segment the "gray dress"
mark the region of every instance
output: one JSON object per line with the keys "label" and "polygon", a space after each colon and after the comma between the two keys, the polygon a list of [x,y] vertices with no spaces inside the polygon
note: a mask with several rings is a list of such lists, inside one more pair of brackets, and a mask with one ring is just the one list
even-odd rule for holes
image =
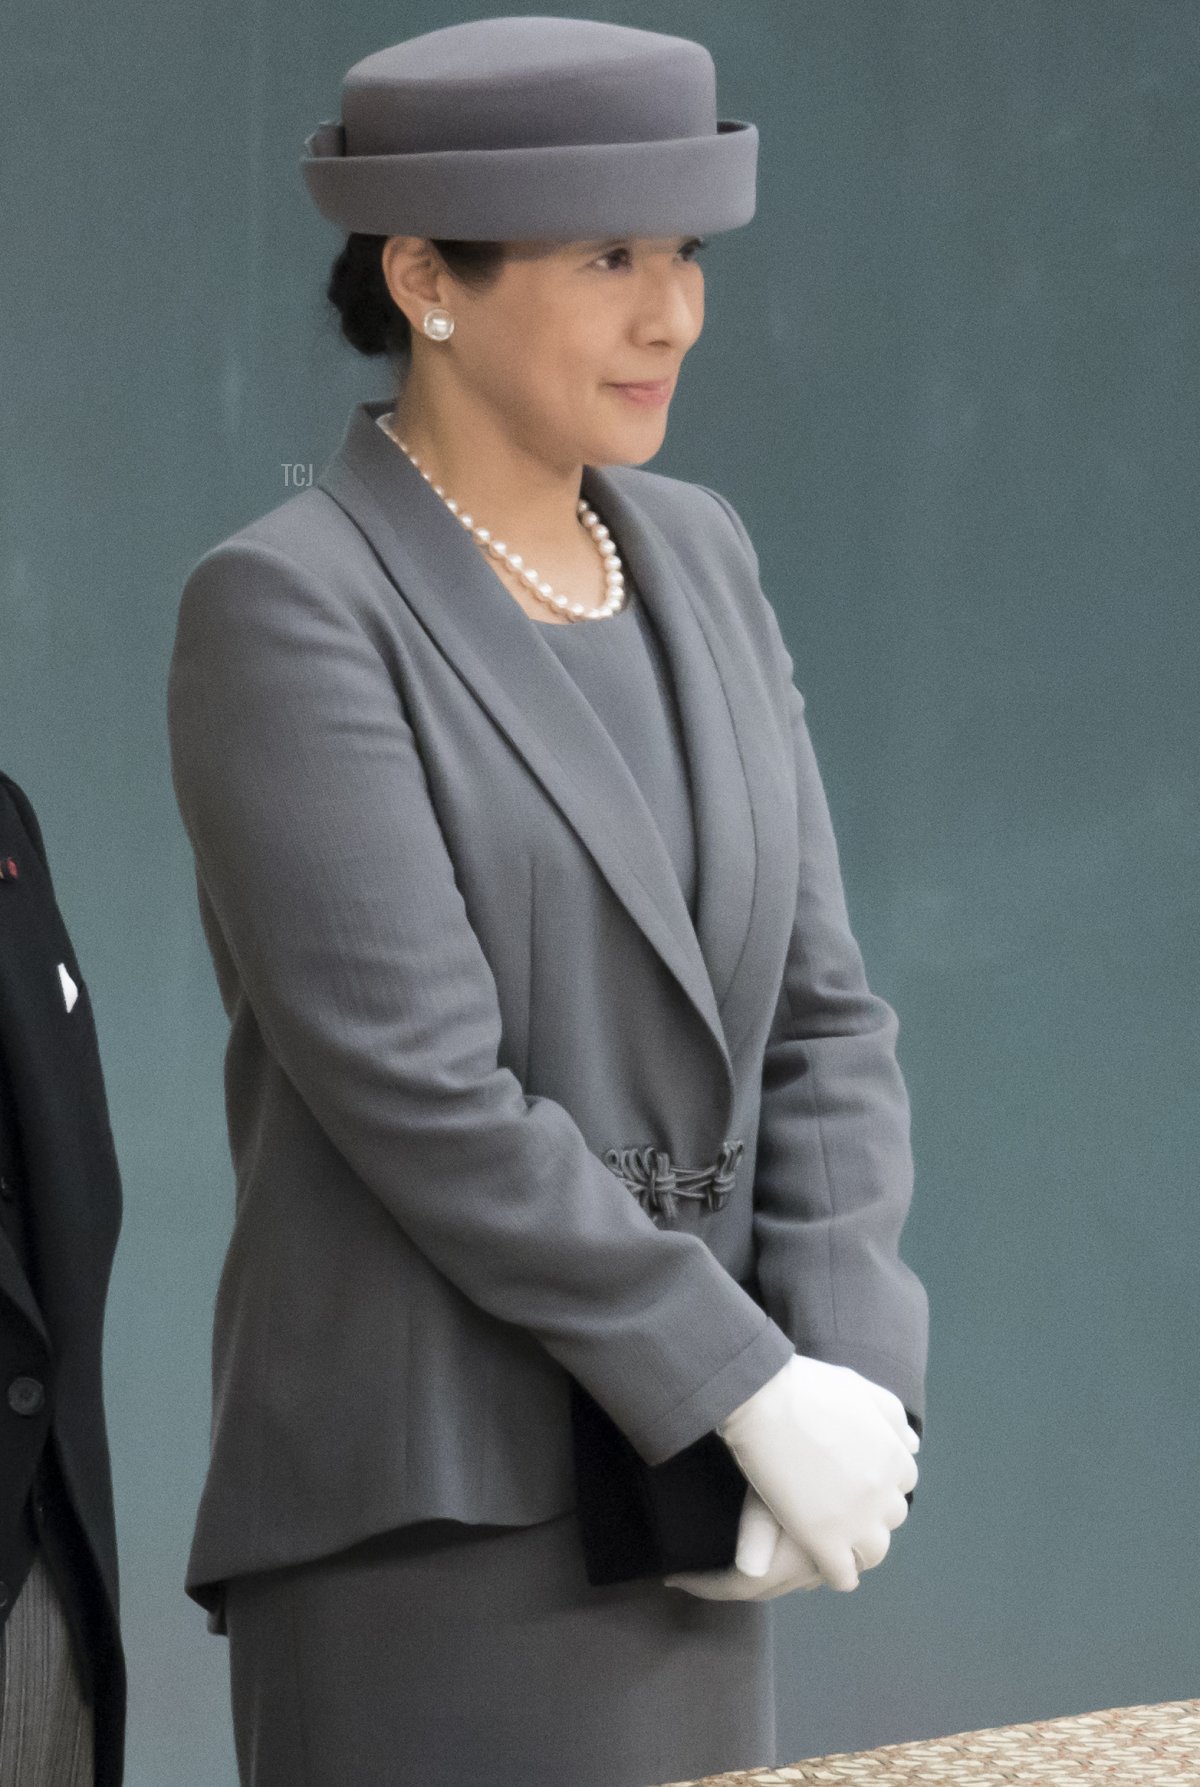
{"label": "gray dress", "polygon": [[[226,1601],[235,1736],[242,1787],[483,1787],[650,1787],[774,1763],[776,1740],[771,1611],[769,1603],[707,1601],[652,1578],[600,1588],[588,1585],[573,1511],[517,1528],[432,1519],[380,1535],[330,1557],[231,1579]],[[597,712],[630,766],[669,847],[689,909],[694,909],[695,870],[690,789],[668,668],[648,615],[630,584],[630,601],[616,616],[568,625],[531,621]]]}
{"label": "gray dress", "polygon": [[656,630],[627,573],[626,584],[630,599],[620,612],[603,620],[567,624],[539,623],[539,636],[546,640],[596,712],[625,759],[646,800],[668,847],[689,910],[695,918],[695,856],[691,797],[678,713],[668,668]]}

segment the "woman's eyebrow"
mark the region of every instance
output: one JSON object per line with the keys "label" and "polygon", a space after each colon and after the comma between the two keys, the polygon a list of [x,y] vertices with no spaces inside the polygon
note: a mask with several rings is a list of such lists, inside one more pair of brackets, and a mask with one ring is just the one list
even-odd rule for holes
{"label": "woman's eyebrow", "polygon": [[[612,236],[605,238],[597,238],[589,239],[586,245],[590,248],[604,248],[628,243],[636,239],[630,236]],[[686,242],[692,240],[694,236],[682,235],[678,237],[665,238],[671,242],[677,240]]]}

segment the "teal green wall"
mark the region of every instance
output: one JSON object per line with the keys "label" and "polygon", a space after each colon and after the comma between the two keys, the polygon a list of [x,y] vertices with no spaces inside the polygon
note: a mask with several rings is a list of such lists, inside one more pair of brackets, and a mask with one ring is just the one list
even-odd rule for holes
{"label": "teal green wall", "polygon": [[[759,122],[759,215],[706,249],[708,315],[653,468],[718,486],[743,512],[794,657],[841,844],[849,904],[874,984],[898,1007],[919,1172],[905,1248],[932,1302],[928,1420],[916,1502],[887,1559],[852,1595],[802,1594],[777,1603],[780,1759],[1196,1692],[1197,1274],[1197,743],[1197,221],[1200,16],[1168,0],[816,0],[811,4],[662,3],[591,13],[703,39],[717,59],[722,114]],[[233,1203],[220,1084],[224,1032],[168,775],[163,692],[179,588],[202,550],[285,497],[283,462],[324,463],[355,400],[386,390],[385,373],[340,346],[320,292],[338,237],[310,206],[296,166],[305,133],[336,111],[341,72],[368,50],[487,8],[227,3],[184,11],[142,1],[115,10],[21,8],[5,24],[0,284],[0,762],[33,796],[96,1008],[128,1208],[110,1304],[106,1361],[131,1681],[129,1787],[234,1787],[225,1651],[180,1586],[207,1452],[210,1312]]]}

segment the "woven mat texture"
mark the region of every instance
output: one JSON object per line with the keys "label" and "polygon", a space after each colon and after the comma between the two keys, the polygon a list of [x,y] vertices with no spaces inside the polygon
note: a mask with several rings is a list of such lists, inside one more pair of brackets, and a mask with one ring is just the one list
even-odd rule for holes
{"label": "woven mat texture", "polygon": [[771,1787],[777,1783],[869,1784],[873,1787],[928,1787],[939,1782],[959,1787],[1076,1787],[1076,1783],[1107,1783],[1111,1787],[1200,1787],[1200,1698],[1101,1710],[1081,1715],[976,1730],[853,1753],[836,1753],[779,1767],[705,1777],[699,1782],[666,1783],[662,1787]]}

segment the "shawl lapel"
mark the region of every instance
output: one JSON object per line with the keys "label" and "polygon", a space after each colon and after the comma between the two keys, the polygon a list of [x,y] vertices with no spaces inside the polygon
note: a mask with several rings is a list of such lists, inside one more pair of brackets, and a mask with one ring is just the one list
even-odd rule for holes
{"label": "shawl lapel", "polygon": [[625,760],[569,673],[460,524],[374,418],[391,406],[386,398],[356,405],[341,444],[316,480],[369,539],[389,578],[584,843],[603,875],[688,997],[712,1039],[730,1098],[735,1090],[727,1016],[746,1017],[734,999],[756,903],[759,857],[780,809],[767,804],[781,784],[754,772],[767,769],[759,717],[769,697],[748,650],[711,599],[698,599],[671,543],[616,470],[585,466],[580,489],[612,531],[661,639],[676,691],[692,790],[696,848],[696,921],[694,926],[665,842]]}

